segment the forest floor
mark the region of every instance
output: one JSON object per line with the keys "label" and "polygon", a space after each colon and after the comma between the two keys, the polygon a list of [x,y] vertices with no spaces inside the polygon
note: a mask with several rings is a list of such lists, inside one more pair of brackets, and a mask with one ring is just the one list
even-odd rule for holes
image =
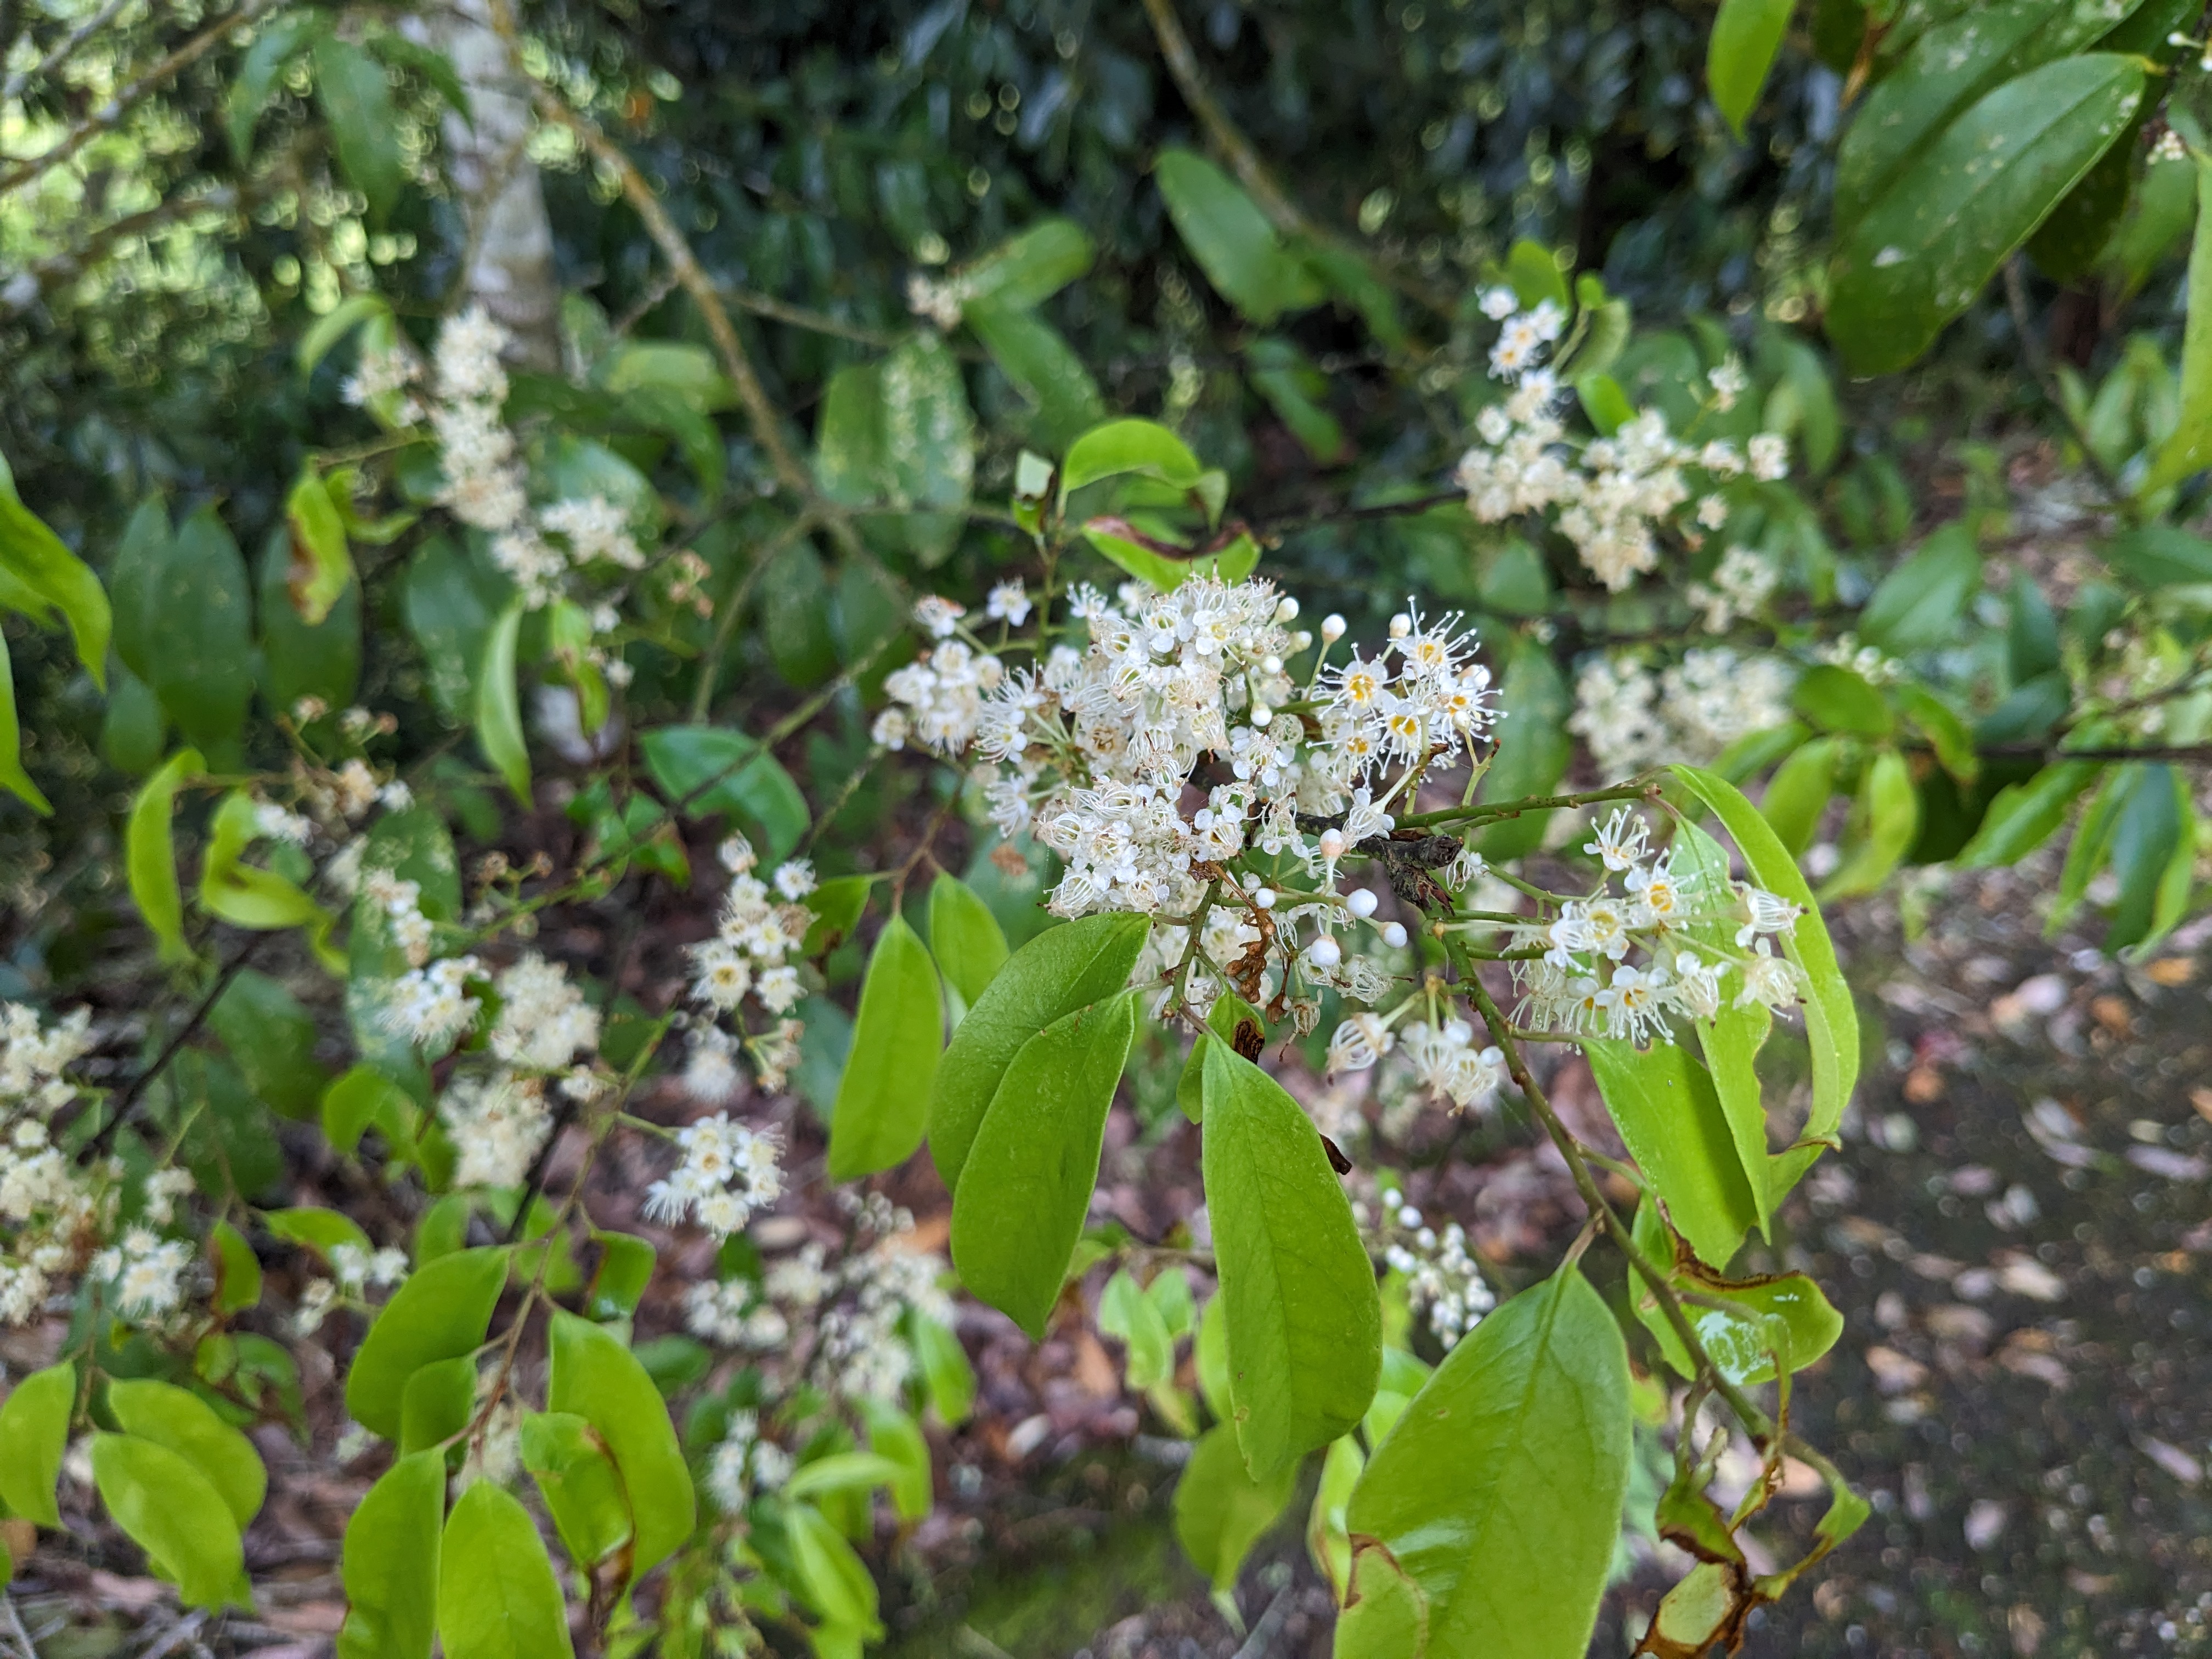
{"label": "forest floor", "polygon": [[[1844,1139],[1784,1208],[1775,1257],[1816,1275],[1849,1322],[1838,1347],[1796,1381],[1792,1421],[1873,1499],[1875,1517],[1782,1603],[1753,1616],[1747,1655],[2061,1656],[2212,1650],[2212,926],[2122,965],[2069,937],[2044,939],[2031,877],[1999,872],[1921,895],[1911,943],[1893,905],[1867,902],[1833,917],[1867,1027],[1866,1067]],[[938,1444],[939,1509],[909,1537],[880,1540],[889,1659],[1316,1659],[1330,1647],[1331,1601],[1304,1547],[1304,1498],[1255,1554],[1235,1597],[1248,1630],[1231,1626],[1173,1542],[1170,1496],[1185,1445],[1121,1386],[1119,1351],[1072,1320],[1034,1347],[998,1314],[964,1304],[959,1326],[980,1376],[976,1416]],[[253,1654],[264,1659],[326,1659],[343,1604],[335,1573],[337,1535],[372,1471],[336,1462],[339,1363],[307,1346],[310,1446],[272,1428],[258,1437],[272,1465],[272,1499],[248,1547],[260,1593],[253,1618],[186,1615],[106,1529],[48,1537],[0,1608],[0,1655],[56,1659]],[[1395,1162],[1430,1219],[1459,1218],[1510,1290],[1545,1272],[1581,1221],[1564,1169],[1523,1124],[1425,1114],[1361,1160]],[[1178,1046],[1150,1033],[1110,1132],[1094,1218],[1155,1241],[1198,1208],[1197,1135],[1171,1105]],[[1592,1653],[1620,1656],[1680,1566],[1638,1545],[1636,1566],[1607,1595]],[[1309,1084],[1304,1092],[1322,1126],[1357,1149],[1375,1103]],[[921,1159],[890,1188],[941,1248],[945,1200]],[[1760,1524],[1777,1561],[1802,1551],[1820,1504],[1785,1497]],[[1561,1108],[1588,1137],[1608,1133],[1579,1060],[1553,1073]],[[677,1255],[639,1324],[673,1327],[682,1282],[710,1264]],[[819,1152],[820,1127],[793,1107],[794,1167]],[[300,1136],[301,1180],[348,1180]],[[646,1172],[614,1166],[610,1201],[633,1204]]]}

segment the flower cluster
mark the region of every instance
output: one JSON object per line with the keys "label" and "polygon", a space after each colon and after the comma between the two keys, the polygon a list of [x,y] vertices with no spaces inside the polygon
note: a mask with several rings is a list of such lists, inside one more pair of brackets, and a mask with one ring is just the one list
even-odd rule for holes
{"label": "flower cluster", "polygon": [[[1491,356],[1491,374],[1510,387],[1507,395],[1477,416],[1478,443],[1465,453],[1455,475],[1475,518],[1487,524],[1532,514],[1553,514],[1557,529],[1574,544],[1585,566],[1609,589],[1621,591],[1658,563],[1658,532],[1668,527],[1689,530],[1676,516],[1695,500],[1697,526],[1711,531],[1726,523],[1728,507],[1720,487],[1745,475],[1765,481],[1787,476],[1786,441],[1761,433],[1741,449],[1724,439],[1696,445],[1672,435],[1662,412],[1649,409],[1622,422],[1612,434],[1574,447],[1557,411],[1563,387],[1541,361],[1562,331],[1565,317],[1551,301],[1522,310],[1510,289],[1498,289],[1485,296],[1484,309],[1501,327]],[[1744,387],[1741,369],[1730,362],[1711,372],[1712,407],[1727,408]]]}
{"label": "flower cluster", "polygon": [[24,1324],[41,1311],[58,1278],[82,1266],[85,1253],[112,1224],[117,1204],[112,1170],[82,1171],[54,1144],[49,1123],[54,1113],[77,1098],[77,1087],[62,1074],[90,1048],[89,1014],[86,1009],[47,1026],[30,1007],[11,1003],[0,1007],[0,1324]]}
{"label": "flower cluster", "polygon": [[651,1220],[674,1226],[690,1219],[720,1237],[742,1230],[757,1210],[774,1203],[784,1190],[777,1139],[772,1131],[750,1129],[722,1113],[690,1123],[677,1132],[674,1139],[683,1158],[674,1171],[649,1187],[644,1209]]}
{"label": "flower cluster", "polygon": [[1403,1279],[1410,1310],[1427,1324],[1446,1351],[1471,1332],[1496,1305],[1496,1294],[1471,1252],[1463,1230],[1456,1222],[1448,1224],[1440,1235],[1395,1188],[1385,1188],[1378,1196],[1379,1214],[1370,1223],[1361,1205],[1355,1214],[1381,1238],[1382,1261]]}
{"label": "flower cluster", "polygon": [[708,1494],[725,1515],[741,1514],[755,1493],[776,1492],[787,1482],[794,1467],[794,1459],[781,1445],[763,1437],[758,1413],[749,1409],[731,1412],[725,1433],[709,1456],[705,1483]]}
{"label": "flower cluster", "polygon": [[1674,852],[1653,854],[1647,845],[1649,828],[1640,815],[1618,811],[1586,848],[1605,866],[1600,882],[1589,895],[1559,902],[1554,915],[1514,925],[1510,933],[1516,948],[1542,954],[1515,963],[1522,995],[1515,1018],[1528,1028],[1647,1043],[1669,1036],[1669,1017],[1710,1018],[1725,1006],[1787,1008],[1800,1000],[1800,973],[1786,958],[1773,954],[1771,938],[1795,926],[1800,908],[1764,889],[1722,877],[1676,872]]}
{"label": "flower cluster", "polygon": [[369,1288],[394,1289],[408,1277],[408,1258],[404,1251],[390,1248],[372,1251],[360,1245],[343,1243],[331,1246],[327,1255],[332,1276],[312,1279],[302,1290],[294,1326],[301,1335],[313,1334],[334,1309],[343,1304],[365,1309]]}
{"label": "flower cluster", "polygon": [[795,958],[813,919],[803,901],[817,884],[811,865],[805,860],[787,860],[765,882],[755,873],[758,857],[744,836],[732,836],[720,848],[720,860],[732,877],[714,938],[690,949],[693,969],[692,996],[720,1015],[736,1016],[748,997],[769,1016],[769,1023],[757,1033],[740,1024],[736,1038],[710,1024],[697,1030],[685,1084],[695,1095],[712,1104],[732,1096],[738,1085],[732,1050],[740,1047],[751,1057],[764,1090],[780,1090],[798,1058],[802,1023],[787,1016],[805,994]]}
{"label": "flower cluster", "polygon": [[1739,653],[1729,647],[1691,647],[1678,660],[1655,670],[1644,656],[1626,653],[1595,655],[1582,665],[1576,680],[1576,710],[1568,721],[1569,730],[1583,739],[1602,775],[1618,779],[1672,761],[1707,763],[1738,738],[1785,724],[1792,716],[1789,700],[1796,678],[1789,663],[1776,656]]}

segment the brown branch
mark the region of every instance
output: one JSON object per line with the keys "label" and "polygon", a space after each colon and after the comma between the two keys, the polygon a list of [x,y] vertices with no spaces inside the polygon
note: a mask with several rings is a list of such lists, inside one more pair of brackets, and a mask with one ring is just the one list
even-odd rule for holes
{"label": "brown branch", "polygon": [[847,323],[819,312],[746,289],[730,288],[724,290],[731,302],[744,311],[812,332],[821,333],[886,350],[897,343],[897,335]]}
{"label": "brown branch", "polygon": [[5,193],[68,160],[93,138],[115,128],[130,109],[208,52],[233,33],[284,3],[284,0],[247,0],[239,9],[192,37],[76,126],[53,149],[22,161],[0,176],[0,193]]}

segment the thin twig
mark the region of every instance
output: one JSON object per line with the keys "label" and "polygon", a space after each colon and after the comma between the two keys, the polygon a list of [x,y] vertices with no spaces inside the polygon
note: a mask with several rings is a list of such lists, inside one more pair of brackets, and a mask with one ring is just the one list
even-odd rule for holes
{"label": "thin twig", "polygon": [[747,312],[793,326],[886,350],[898,343],[896,335],[844,322],[818,311],[799,307],[766,295],[733,287],[723,289],[732,304]]}
{"label": "thin twig", "polygon": [[125,1120],[147,1089],[161,1074],[198,1031],[228,988],[273,934],[258,930],[249,934],[221,969],[213,985],[153,1060],[115,1097],[111,1115],[84,1150],[94,1154],[106,1151]]}
{"label": "thin twig", "polygon": [[1251,526],[1255,538],[1273,542],[1288,534],[1327,525],[1383,520],[1419,514],[1443,506],[1465,502],[1465,492],[1449,489],[1403,501],[1356,507],[1346,504],[1300,515]]}
{"label": "thin twig", "polygon": [[285,0],[247,0],[239,9],[191,38],[75,127],[56,147],[0,174],[0,193],[5,193],[68,160],[93,138],[116,127],[128,111],[236,31],[283,4]]}

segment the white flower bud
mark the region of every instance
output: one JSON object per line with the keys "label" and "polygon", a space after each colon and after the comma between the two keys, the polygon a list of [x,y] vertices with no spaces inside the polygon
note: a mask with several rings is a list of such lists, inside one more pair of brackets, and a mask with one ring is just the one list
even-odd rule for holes
{"label": "white flower bud", "polygon": [[1413,623],[1410,615],[1402,612],[1393,616],[1389,623],[1389,635],[1395,640],[1402,640],[1412,633]]}
{"label": "white flower bud", "polygon": [[1313,643],[1314,636],[1310,631],[1299,630],[1291,635],[1291,643],[1294,653],[1302,653],[1310,648]]}
{"label": "white flower bud", "polygon": [[1260,665],[1262,673],[1270,676],[1279,674],[1282,671],[1283,664],[1279,657],[1271,653],[1263,658]]}
{"label": "white flower bud", "polygon": [[1346,896],[1346,907],[1352,916],[1363,920],[1371,917],[1376,911],[1378,902],[1376,896],[1371,890],[1361,889],[1354,890]]}
{"label": "white flower bud", "polygon": [[1308,959],[1316,967],[1324,969],[1334,969],[1340,963],[1342,957],[1341,948],[1332,937],[1324,935],[1312,942],[1307,951]]}
{"label": "white flower bud", "polygon": [[1393,921],[1386,925],[1382,932],[1382,938],[1386,945],[1392,948],[1402,948],[1407,945],[1408,939],[1407,932],[1401,923]]}
{"label": "white flower bud", "polygon": [[1263,728],[1271,723],[1274,713],[1265,703],[1255,702],[1251,707],[1248,717],[1250,725],[1257,728]]}
{"label": "white flower bud", "polygon": [[1269,910],[1275,907],[1277,896],[1273,890],[1265,887],[1260,887],[1252,891],[1252,901],[1255,907],[1262,910]]}
{"label": "white flower bud", "polygon": [[1294,597],[1285,596],[1279,603],[1274,612],[1275,621],[1279,623],[1287,623],[1296,619],[1300,611],[1299,604]]}
{"label": "white flower bud", "polygon": [[1333,643],[1347,631],[1348,625],[1341,614],[1331,613],[1323,619],[1321,627],[1321,636],[1325,643]]}
{"label": "white flower bud", "polygon": [[1332,863],[1342,857],[1346,847],[1345,836],[1340,830],[1333,828],[1322,832],[1318,841],[1319,850],[1323,859]]}

